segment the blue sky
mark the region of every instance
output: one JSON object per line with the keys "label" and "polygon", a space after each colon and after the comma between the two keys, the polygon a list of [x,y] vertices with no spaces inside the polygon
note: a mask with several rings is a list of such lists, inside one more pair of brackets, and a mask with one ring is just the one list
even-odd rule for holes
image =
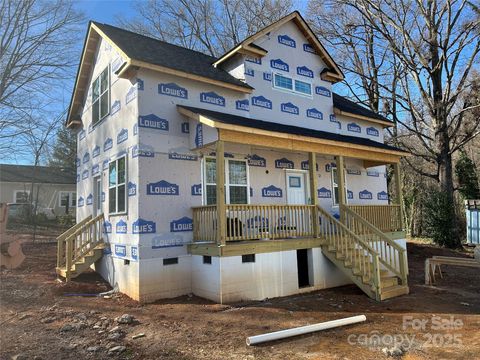
{"label": "blue sky", "polygon": [[87,20],[94,20],[100,22],[108,23],[112,24],[115,23],[115,17],[119,15],[127,16],[133,15],[134,11],[133,5],[137,1],[127,0],[81,0],[75,2],[75,6],[80,10],[84,12]]}

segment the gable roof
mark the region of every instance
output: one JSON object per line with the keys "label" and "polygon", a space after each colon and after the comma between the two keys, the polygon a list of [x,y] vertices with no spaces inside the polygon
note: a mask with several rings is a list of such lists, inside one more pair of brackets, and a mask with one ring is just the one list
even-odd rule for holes
{"label": "gable roof", "polygon": [[0,164],[0,182],[14,182],[31,183],[33,179],[36,183],[55,184],[69,184],[76,185],[76,174],[64,170],[59,168],[40,166],[35,167],[31,165],[22,165]]}
{"label": "gable roof", "polygon": [[326,131],[314,130],[297,126],[287,125],[261,120],[243,117],[241,116],[204,109],[180,105],[177,105],[177,108],[186,110],[196,114],[202,115],[218,122],[231,125],[235,125],[276,132],[294,135],[311,137],[319,139],[327,140],[364,146],[401,153],[402,155],[407,153],[406,152],[398,148],[379,142],[364,138],[353,136],[343,135]]}
{"label": "gable roof", "polygon": [[[254,43],[254,41],[280,27],[289,21],[293,21],[295,24],[314,48],[319,56],[320,56],[327,66],[327,70],[322,71],[321,77],[325,80],[333,82],[337,82],[344,79],[344,74],[327,51],[323,46],[308,24],[297,10],[273,23],[247,38],[220,57],[214,62],[214,66],[217,66],[238,52],[256,52],[255,48],[259,48],[266,53],[266,51]],[[261,57],[262,53],[258,53]]]}
{"label": "gable roof", "polygon": [[341,115],[352,116],[361,119],[369,121],[377,122],[387,127],[394,125],[392,121],[377,113],[336,93],[333,93],[333,100],[334,112]]}

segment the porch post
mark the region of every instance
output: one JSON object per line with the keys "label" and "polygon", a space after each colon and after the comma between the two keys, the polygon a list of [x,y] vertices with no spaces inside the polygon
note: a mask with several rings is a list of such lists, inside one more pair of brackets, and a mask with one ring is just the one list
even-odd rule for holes
{"label": "porch post", "polygon": [[339,211],[341,220],[343,220],[342,212],[342,208],[346,203],[345,183],[344,166],[344,157],[342,156],[337,156],[336,159],[337,174],[338,180],[338,195]]}
{"label": "porch post", "polygon": [[216,240],[218,245],[224,246],[226,243],[226,215],[225,192],[225,172],[224,149],[224,141],[218,140],[216,143],[216,208],[217,212],[216,215],[217,219]]}
{"label": "porch post", "polygon": [[404,230],[404,223],[403,216],[404,212],[403,205],[403,197],[401,183],[401,176],[400,163],[399,162],[393,164],[394,175],[395,181],[395,189],[396,201],[400,208],[399,220],[400,222],[401,229]]}
{"label": "porch post", "polygon": [[317,174],[316,169],[317,165],[316,158],[316,153],[310,151],[309,156],[309,171],[310,193],[310,201],[311,205],[314,205],[313,212],[313,232],[315,237],[319,237],[318,210],[317,205],[318,207],[317,186]]}

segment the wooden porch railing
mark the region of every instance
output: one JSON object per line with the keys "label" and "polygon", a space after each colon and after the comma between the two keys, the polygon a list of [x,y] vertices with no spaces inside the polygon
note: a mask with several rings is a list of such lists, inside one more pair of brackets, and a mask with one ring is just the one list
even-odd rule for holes
{"label": "wooden porch railing", "polygon": [[82,258],[99,244],[103,242],[104,224],[104,215],[100,214],[93,219],[91,215],[75,225],[59,236],[57,238],[57,268],[61,268],[65,267],[66,271],[66,280],[70,279],[69,275],[75,262]]}
{"label": "wooden porch railing", "polygon": [[392,204],[388,205],[345,205],[351,210],[383,232],[388,232],[403,231],[402,215],[401,210],[401,206],[397,204]]}
{"label": "wooden porch railing", "polygon": [[[315,217],[316,210],[314,205],[240,205],[226,204],[226,241],[285,238],[307,237],[311,237],[315,236],[315,223],[319,224]],[[194,230],[193,237],[193,241],[216,241],[216,224],[217,212],[215,204],[210,206],[193,207],[193,226]]]}
{"label": "wooden porch railing", "polygon": [[349,206],[341,205],[340,208],[340,215],[342,223],[378,253],[381,261],[385,268],[391,271],[402,280],[402,284],[406,286],[407,280],[408,270],[406,250],[386,235],[379,229],[354,211]]}

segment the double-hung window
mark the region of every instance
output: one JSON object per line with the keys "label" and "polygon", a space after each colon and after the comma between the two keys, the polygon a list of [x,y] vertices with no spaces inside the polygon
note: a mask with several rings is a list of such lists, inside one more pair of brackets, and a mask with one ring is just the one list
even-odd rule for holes
{"label": "double-hung window", "polygon": [[278,74],[274,73],[274,80],[273,84],[274,88],[292,92],[297,94],[311,96],[312,94],[312,87],[311,83],[291,78],[282,74]]}
{"label": "double-hung window", "polygon": [[[246,160],[232,159],[225,159],[225,189],[226,203],[231,204],[248,204],[249,197],[248,174],[248,168]],[[204,204],[209,205],[216,204],[216,158],[205,158],[204,165]]]}
{"label": "double-hung window", "polygon": [[92,87],[92,125],[94,125],[100,121],[104,118],[109,114],[110,104],[110,73],[108,65],[94,81]]}
{"label": "double-hung window", "polygon": [[127,175],[126,162],[126,158],[125,156],[113,161],[109,163],[109,214],[115,214],[124,213],[126,212],[127,190],[126,184],[127,182],[126,173]]}
{"label": "double-hung window", "polygon": [[71,192],[61,191],[59,197],[59,207],[67,207],[67,206],[71,208],[76,206],[76,194],[75,192]]}

